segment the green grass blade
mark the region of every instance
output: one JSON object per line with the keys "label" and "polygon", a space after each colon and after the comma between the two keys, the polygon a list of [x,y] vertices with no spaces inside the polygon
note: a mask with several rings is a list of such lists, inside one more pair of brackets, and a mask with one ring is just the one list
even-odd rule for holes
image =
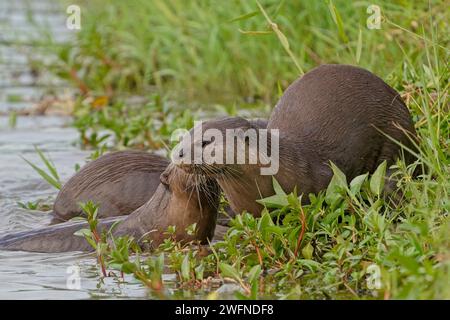
{"label": "green grass blade", "polygon": [[22,157],[24,161],[28,163],[41,177],[51,185],[57,189],[60,190],[61,188],[61,183],[49,175],[43,170],[32,163],[28,160]]}
{"label": "green grass blade", "polygon": [[35,145],[35,149],[39,156],[46,166],[53,177],[56,181],[60,182],[60,179],[55,166],[54,165],[50,160],[46,158],[42,151],[36,146]]}

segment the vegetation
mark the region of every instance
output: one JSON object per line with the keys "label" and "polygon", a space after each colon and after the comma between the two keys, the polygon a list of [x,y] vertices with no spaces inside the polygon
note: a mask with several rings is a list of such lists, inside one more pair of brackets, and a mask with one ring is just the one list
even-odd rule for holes
{"label": "vegetation", "polygon": [[[366,28],[367,8],[372,2],[330,1],[225,1],[218,4],[211,1],[159,1],[132,0],[111,2],[107,7],[101,1],[84,1],[82,8],[82,29],[78,32],[74,43],[51,46],[56,60],[47,67],[79,89],[74,115],[83,145],[101,149],[109,141],[109,147],[161,148],[167,145],[171,131],[180,127],[191,128],[194,119],[220,114],[266,115],[283,90],[302,73],[322,63],[346,63],[359,65],[373,71],[400,92],[412,114],[420,140],[418,162],[408,167],[401,160],[394,166],[400,198],[393,203],[381,193],[386,166],[382,164],[372,176],[365,174],[350,181],[333,165],[334,177],[327,190],[317,195],[299,195],[310,198],[310,205],[301,206],[298,193],[286,194],[274,180],[276,196],[260,200],[267,208],[261,218],[255,218],[245,212],[235,218],[225,240],[211,245],[206,253],[199,245],[181,246],[170,238],[150,257],[143,262],[132,238],[121,238],[108,241],[108,235],[95,237],[94,247],[102,247],[98,258],[105,276],[107,267],[132,274],[152,290],[163,292],[164,285],[161,276],[164,265],[178,273],[179,287],[195,289],[207,288],[211,298],[218,297],[209,285],[211,278],[229,279],[240,287],[236,294],[240,298],[372,298],[401,299],[450,298],[450,240],[449,236],[450,140],[448,94],[448,12],[445,1],[377,1],[383,16],[380,30]],[[92,204],[85,208],[91,213],[90,231],[84,234],[91,238],[95,229],[95,208]],[[426,168],[425,173],[414,180],[412,173],[417,166]],[[57,176],[47,174],[51,181],[58,182]]]}

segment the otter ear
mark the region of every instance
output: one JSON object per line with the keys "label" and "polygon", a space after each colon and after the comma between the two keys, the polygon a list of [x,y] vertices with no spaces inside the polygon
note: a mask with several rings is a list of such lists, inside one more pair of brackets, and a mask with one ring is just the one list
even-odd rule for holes
{"label": "otter ear", "polygon": [[160,175],[160,182],[165,185],[168,186],[169,186],[169,172],[170,171],[166,170]]}

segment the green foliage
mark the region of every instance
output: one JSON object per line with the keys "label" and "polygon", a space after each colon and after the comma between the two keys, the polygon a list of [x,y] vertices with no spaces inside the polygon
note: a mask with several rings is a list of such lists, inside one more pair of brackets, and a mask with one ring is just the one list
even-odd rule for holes
{"label": "green foliage", "polygon": [[[366,174],[356,177],[349,183],[344,175],[335,165],[331,164],[334,175],[327,190],[317,195],[309,195],[310,204],[304,206],[296,193],[286,194],[274,179],[277,200],[272,196],[259,201],[272,211],[265,209],[259,219],[245,213],[234,218],[224,240],[211,245],[209,255],[200,254],[201,248],[192,243],[187,245],[176,243],[172,237],[176,229],[170,227],[166,233],[168,238],[155,252],[155,256],[148,258],[143,268],[138,255],[134,261],[130,262],[130,252],[140,252],[132,239],[125,238],[111,239],[106,260],[108,266],[134,276],[153,290],[163,288],[162,276],[165,255],[168,267],[179,275],[179,281],[184,288],[200,288],[205,282],[205,274],[215,275],[225,280],[237,282],[242,290],[235,293],[238,299],[252,299],[277,296],[289,298],[417,298],[449,298],[449,289],[441,284],[449,272],[447,231],[450,224],[447,207],[437,207],[431,211],[420,210],[420,206],[428,206],[417,196],[422,192],[427,193],[429,199],[442,194],[448,201],[449,181],[441,182],[418,192],[410,181],[401,183],[399,187],[406,197],[403,201],[411,205],[392,205],[379,189],[385,174],[386,165],[384,161],[372,175]],[[367,270],[374,266],[379,270],[379,288],[370,287],[371,273]],[[96,209],[87,204],[88,219],[91,230],[95,229]],[[409,168],[404,168],[403,174],[407,176]],[[194,225],[187,228],[188,232],[195,229]]]}
{"label": "green foliage", "polygon": [[48,172],[40,168],[28,160],[24,158],[23,158],[44,180],[57,189],[61,189],[61,184],[60,179],[55,166],[51,160],[47,159],[41,150],[36,146],[35,145],[35,149],[43,163],[44,163],[48,171]]}
{"label": "green foliage", "polygon": [[77,34],[77,42],[54,46],[57,63],[46,66],[58,75],[69,80],[85,95],[114,97],[133,94],[145,95],[152,90],[169,93],[171,98],[183,103],[204,101],[216,103],[221,101],[226,104],[253,99],[263,98],[267,102],[273,102],[276,97],[273,93],[279,84],[284,88],[305,71],[319,64],[336,62],[360,65],[376,72],[383,78],[392,77],[391,85],[402,86],[407,75],[404,71],[403,54],[407,52],[408,60],[419,66],[426,53],[416,40],[420,41],[422,27],[429,34],[434,27],[430,23],[429,14],[433,15],[440,32],[436,36],[445,37],[444,23],[446,11],[445,2],[433,1],[431,12],[427,3],[377,1],[384,19],[380,30],[366,29],[367,4],[342,0],[334,1],[229,1],[214,5],[208,1],[158,1],[135,0],[127,2],[114,0],[106,8],[102,1],[82,1],[83,27]]}
{"label": "green foliage", "polygon": [[45,202],[44,201],[43,199],[39,199],[35,201],[19,202],[16,203],[23,209],[32,210],[44,211],[48,211],[51,210],[51,205]]}
{"label": "green foliage", "polygon": [[134,147],[158,149],[165,147],[169,147],[170,139],[172,132],[176,129],[181,128],[190,129],[193,125],[194,120],[190,109],[184,110],[170,104],[163,100],[157,95],[153,95],[145,105],[132,105],[119,102],[100,108],[94,108],[90,102],[84,101],[79,101],[76,106],[74,113],[76,118],[74,124],[81,134],[81,140],[83,144],[96,148],[104,145],[108,139],[117,147]]}
{"label": "green foliage", "polygon": [[[348,186],[345,175],[333,164],[334,175],[327,191],[315,196],[310,194],[310,204],[302,207],[295,194],[284,195],[286,205],[279,205],[284,201],[278,201],[271,212],[264,211],[261,218],[256,218],[246,213],[235,218],[225,240],[215,245],[221,261],[219,265],[222,275],[238,280],[250,276],[252,267],[259,266],[268,273],[263,282],[274,293],[283,293],[292,298],[335,297],[350,295],[363,298],[373,296],[380,298],[449,298],[450,292],[440,284],[449,274],[449,261],[441,256],[440,252],[448,252],[448,237],[442,237],[449,229],[448,207],[438,207],[431,211],[421,211],[412,206],[391,206],[380,190],[383,183],[386,165],[383,161],[371,177],[366,174],[356,177]],[[375,290],[367,287],[369,276],[365,269],[372,263],[380,269],[381,288]],[[432,197],[436,193],[448,200],[449,180],[434,184],[433,190],[422,190]],[[408,203],[420,201],[413,185],[408,182],[399,187],[408,199],[402,200]],[[306,231],[301,241],[301,256],[295,257],[296,239],[301,236],[302,208],[305,212]],[[260,203],[273,205],[273,197],[260,200]],[[297,290],[299,284],[301,289],[295,297],[290,290]],[[282,197],[282,192],[278,191],[277,195]]]}

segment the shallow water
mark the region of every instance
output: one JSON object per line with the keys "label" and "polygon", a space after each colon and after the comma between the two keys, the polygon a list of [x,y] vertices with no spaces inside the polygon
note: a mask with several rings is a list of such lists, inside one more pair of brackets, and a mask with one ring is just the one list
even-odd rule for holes
{"label": "shallow water", "polygon": [[[34,163],[40,163],[34,149],[35,144],[49,155],[56,166],[63,182],[73,173],[75,163],[83,164],[88,153],[80,150],[72,145],[79,135],[74,129],[65,126],[69,119],[53,117],[19,117],[16,129],[8,129],[6,117],[0,117],[0,234],[41,227],[47,225],[50,218],[47,213],[22,209],[17,205],[17,201],[23,202],[44,199],[51,203],[56,195],[57,191],[43,180],[21,157],[24,157]],[[120,285],[112,279],[106,279],[104,284],[99,284],[99,273],[94,256],[80,253],[48,254],[0,251],[0,299],[82,299],[95,298],[146,297],[146,290],[139,284],[130,279],[130,283]],[[67,285],[71,273],[67,273],[69,267],[79,267],[81,279],[81,288],[76,290],[68,290]]]}
{"label": "shallow water", "polygon": [[[77,148],[78,132],[70,126],[71,118],[54,116],[17,116],[15,127],[10,127],[9,111],[28,110],[51,92],[70,92],[70,88],[49,73],[35,74],[28,64],[29,58],[44,54],[33,42],[39,39],[40,34],[29,19],[29,13],[38,24],[46,26],[48,32],[52,34],[55,41],[70,40],[71,32],[66,29],[64,20],[65,8],[61,8],[56,0],[46,0],[36,1],[30,0],[4,1],[0,0],[0,237],[8,233],[30,230],[48,225],[51,218],[48,212],[37,211],[22,209],[17,203],[35,202],[39,200],[51,205],[57,194],[57,190],[46,182],[25,162],[24,158],[43,168],[44,165],[35,151],[36,145],[54,164],[63,183],[75,172],[75,164],[83,165],[89,152]],[[0,299],[119,299],[185,298],[190,299],[205,298],[208,292],[200,290],[196,291],[177,289],[175,274],[163,274],[166,290],[162,295],[154,296],[138,281],[131,276],[126,276],[124,283],[112,277],[103,279],[94,255],[75,252],[52,254],[0,251]],[[225,284],[217,291],[221,298],[234,298],[233,292],[239,288],[234,284]],[[240,116],[252,117],[245,113]]]}
{"label": "shallow water", "polygon": [[[64,27],[64,8],[60,8],[54,0],[36,1],[0,1],[0,235],[7,233],[42,227],[48,224],[50,217],[48,213],[23,209],[16,203],[41,200],[51,205],[58,191],[48,184],[21,158],[23,157],[38,165],[43,166],[33,147],[38,146],[54,163],[63,182],[74,173],[76,163],[82,165],[89,152],[79,150],[74,143],[78,138],[76,130],[70,127],[71,118],[48,116],[18,117],[16,127],[11,128],[6,113],[10,110],[19,110],[29,108],[45,95],[47,88],[60,88],[62,84],[49,74],[34,75],[27,63],[29,56],[39,54],[39,49],[29,44],[39,35],[27,17],[27,10],[31,11],[36,21],[47,25],[58,42],[71,36]],[[139,283],[132,278],[126,278],[126,284],[121,284],[112,278],[105,279],[103,284],[99,282],[99,272],[95,258],[91,255],[79,253],[49,254],[0,251],[0,299],[87,299],[110,298],[148,298],[147,290]],[[72,281],[77,270],[80,274],[80,287],[76,286],[77,282]],[[165,275],[166,280],[172,279],[174,275]]]}

